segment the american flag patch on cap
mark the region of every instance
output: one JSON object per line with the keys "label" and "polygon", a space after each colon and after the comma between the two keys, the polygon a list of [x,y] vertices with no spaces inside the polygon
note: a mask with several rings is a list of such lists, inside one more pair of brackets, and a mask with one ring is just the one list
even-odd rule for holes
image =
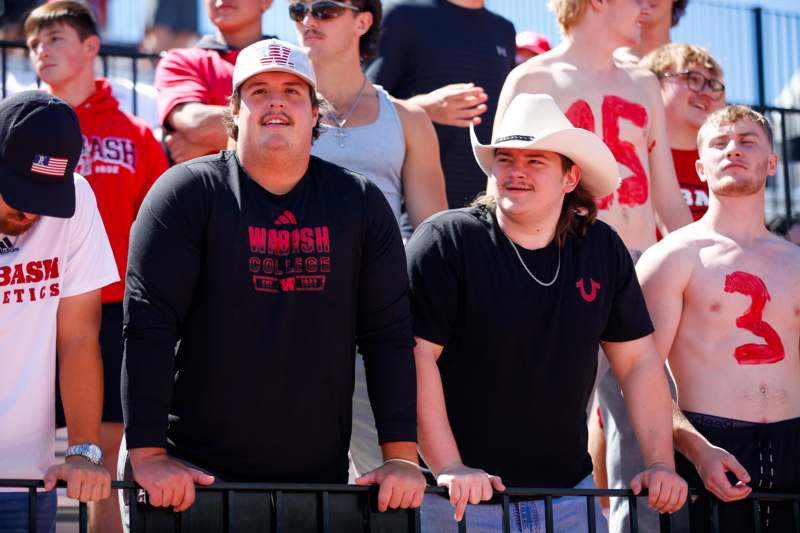
{"label": "american flag patch on cap", "polygon": [[31,171],[40,174],[52,176],[64,176],[67,167],[68,159],[64,158],[57,158],[39,154],[35,154],[31,167]]}
{"label": "american flag patch on cap", "polygon": [[289,60],[292,51],[290,48],[276,44],[270,44],[263,54],[260,58],[260,63],[263,65],[273,64],[284,65],[293,68],[295,67],[294,63]]}

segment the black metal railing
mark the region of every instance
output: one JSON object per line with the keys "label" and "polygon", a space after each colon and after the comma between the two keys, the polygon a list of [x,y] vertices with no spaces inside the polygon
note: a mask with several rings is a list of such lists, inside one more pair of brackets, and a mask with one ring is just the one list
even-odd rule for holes
{"label": "black metal railing", "polygon": [[792,109],[767,106],[755,107],[768,118],[773,127],[775,138],[775,149],[780,159],[780,166],[774,179],[768,181],[766,191],[766,214],[768,219],[780,215],[787,221],[787,230],[791,225],[791,221],[798,218],[797,214],[800,210],[800,176],[800,109]]}
{"label": "black metal railing", "polygon": [[[135,533],[172,532],[179,533],[256,531],[297,533],[302,532],[334,533],[343,532],[421,533],[420,510],[393,510],[383,513],[377,512],[377,488],[346,485],[245,483],[216,483],[211,486],[197,486],[197,500],[187,513],[175,513],[170,509],[151,507],[145,503],[142,490],[135,483],[128,481],[114,481],[111,486],[124,491],[130,514],[130,532]],[[490,503],[499,504],[502,510],[502,531],[511,532],[509,506],[521,499],[543,500],[546,533],[554,533],[554,501],[559,497],[585,497],[589,533],[595,533],[596,499],[600,497],[627,498],[629,506],[630,532],[639,532],[638,511],[646,492],[637,496],[628,490],[519,488],[509,488],[506,492],[496,494]],[[788,503],[792,508],[793,528],[780,533],[800,533],[800,494],[754,493],[747,498],[752,506],[753,532],[759,533],[763,530],[761,506],[776,502]],[[37,490],[44,486],[41,480],[0,480],[0,488],[19,488],[28,490],[29,532],[36,532]],[[720,508],[725,505],[703,490],[692,489],[689,494],[707,497],[710,501],[710,530],[714,533],[725,533],[720,528]],[[78,526],[81,533],[88,531],[87,505],[81,502],[78,507]],[[660,515],[660,532],[667,533],[674,531],[672,515]],[[429,487],[426,493],[445,495],[444,489]],[[460,533],[466,531],[466,520],[457,526]],[[692,531],[689,523],[687,528],[683,525],[680,531]]]}
{"label": "black metal railing", "polygon": [[[132,111],[134,115],[138,115],[139,107],[139,96],[136,90],[137,84],[141,81],[152,82],[156,64],[161,56],[156,54],[144,54],[131,47],[107,45],[102,45],[98,59],[100,63],[102,75],[107,78],[111,73],[116,73],[131,81],[131,89]],[[9,57],[11,55],[18,59],[17,64],[25,66],[17,70],[30,73],[32,68],[23,57],[27,54],[27,48],[24,42],[16,41],[0,40],[0,81],[1,85],[0,94],[4,99],[8,94],[8,86],[7,82],[11,68]]]}

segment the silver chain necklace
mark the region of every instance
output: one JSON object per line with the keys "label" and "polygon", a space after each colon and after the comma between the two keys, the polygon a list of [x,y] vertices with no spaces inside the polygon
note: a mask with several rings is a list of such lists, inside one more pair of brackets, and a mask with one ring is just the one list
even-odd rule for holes
{"label": "silver chain necklace", "polygon": [[558,278],[560,272],[561,256],[561,248],[558,246],[558,259],[556,272],[552,280],[546,283],[539,280],[528,268],[521,256],[517,248],[517,245],[504,233],[507,239],[515,253],[520,263],[529,276],[540,285],[544,287],[552,286]]}
{"label": "silver chain necklace", "polygon": [[363,94],[367,84],[367,79],[365,76],[354,102],[348,112],[341,119],[339,114],[334,109],[329,113],[336,125],[337,130],[334,134],[338,141],[338,145],[341,149],[345,147],[344,140],[348,134],[343,129],[349,119],[357,107]]}

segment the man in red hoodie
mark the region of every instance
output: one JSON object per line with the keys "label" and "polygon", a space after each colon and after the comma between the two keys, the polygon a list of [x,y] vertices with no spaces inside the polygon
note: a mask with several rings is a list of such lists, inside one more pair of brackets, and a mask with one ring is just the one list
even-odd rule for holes
{"label": "man in red hoodie", "polygon": [[[145,122],[120,110],[108,80],[94,77],[94,63],[101,46],[93,14],[82,3],[71,0],[59,0],[39,6],[25,20],[24,29],[32,63],[43,89],[67,102],[76,110],[83,139],[83,149],[76,171],[88,180],[97,198],[98,207],[109,238],[120,274],[123,279],[127,261],[130,228],[145,194],[155,180],[168,166],[164,153]],[[122,353],[122,304],[124,285],[121,280],[102,289],[102,317],[100,339],[104,368],[104,401],[100,443],[106,466],[114,475],[118,448],[122,433],[122,415],[119,391]],[[90,526],[93,531],[121,531],[116,498],[109,498],[94,505],[90,514]]]}

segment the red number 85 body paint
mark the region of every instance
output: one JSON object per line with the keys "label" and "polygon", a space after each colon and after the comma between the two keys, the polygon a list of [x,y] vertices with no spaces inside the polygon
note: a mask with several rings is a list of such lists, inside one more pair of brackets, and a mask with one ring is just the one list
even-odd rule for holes
{"label": "red number 85 body paint", "polygon": [[[632,175],[623,178],[617,191],[618,200],[621,205],[636,206],[645,204],[648,198],[649,186],[647,175],[633,144],[620,138],[620,121],[624,118],[640,128],[646,128],[648,120],[647,109],[639,104],[614,95],[605,95],[602,104],[603,130],[603,140],[612,152],[617,162],[630,169]],[[565,115],[575,127],[584,129],[596,133],[595,117],[587,101],[579,98],[568,108]],[[614,193],[595,200],[599,210],[609,210],[613,203]]]}
{"label": "red number 85 body paint", "polygon": [[764,339],[766,344],[749,343],[739,346],[735,349],[734,356],[739,364],[745,365],[773,364],[785,359],[784,348],[778,333],[768,324],[762,320],[762,314],[767,301],[771,300],[768,290],[762,279],[755,275],[740,271],[736,271],[726,276],[724,291],[728,293],[738,293],[751,297],[751,305],[747,312],[736,319],[737,327],[750,331],[755,335]]}

